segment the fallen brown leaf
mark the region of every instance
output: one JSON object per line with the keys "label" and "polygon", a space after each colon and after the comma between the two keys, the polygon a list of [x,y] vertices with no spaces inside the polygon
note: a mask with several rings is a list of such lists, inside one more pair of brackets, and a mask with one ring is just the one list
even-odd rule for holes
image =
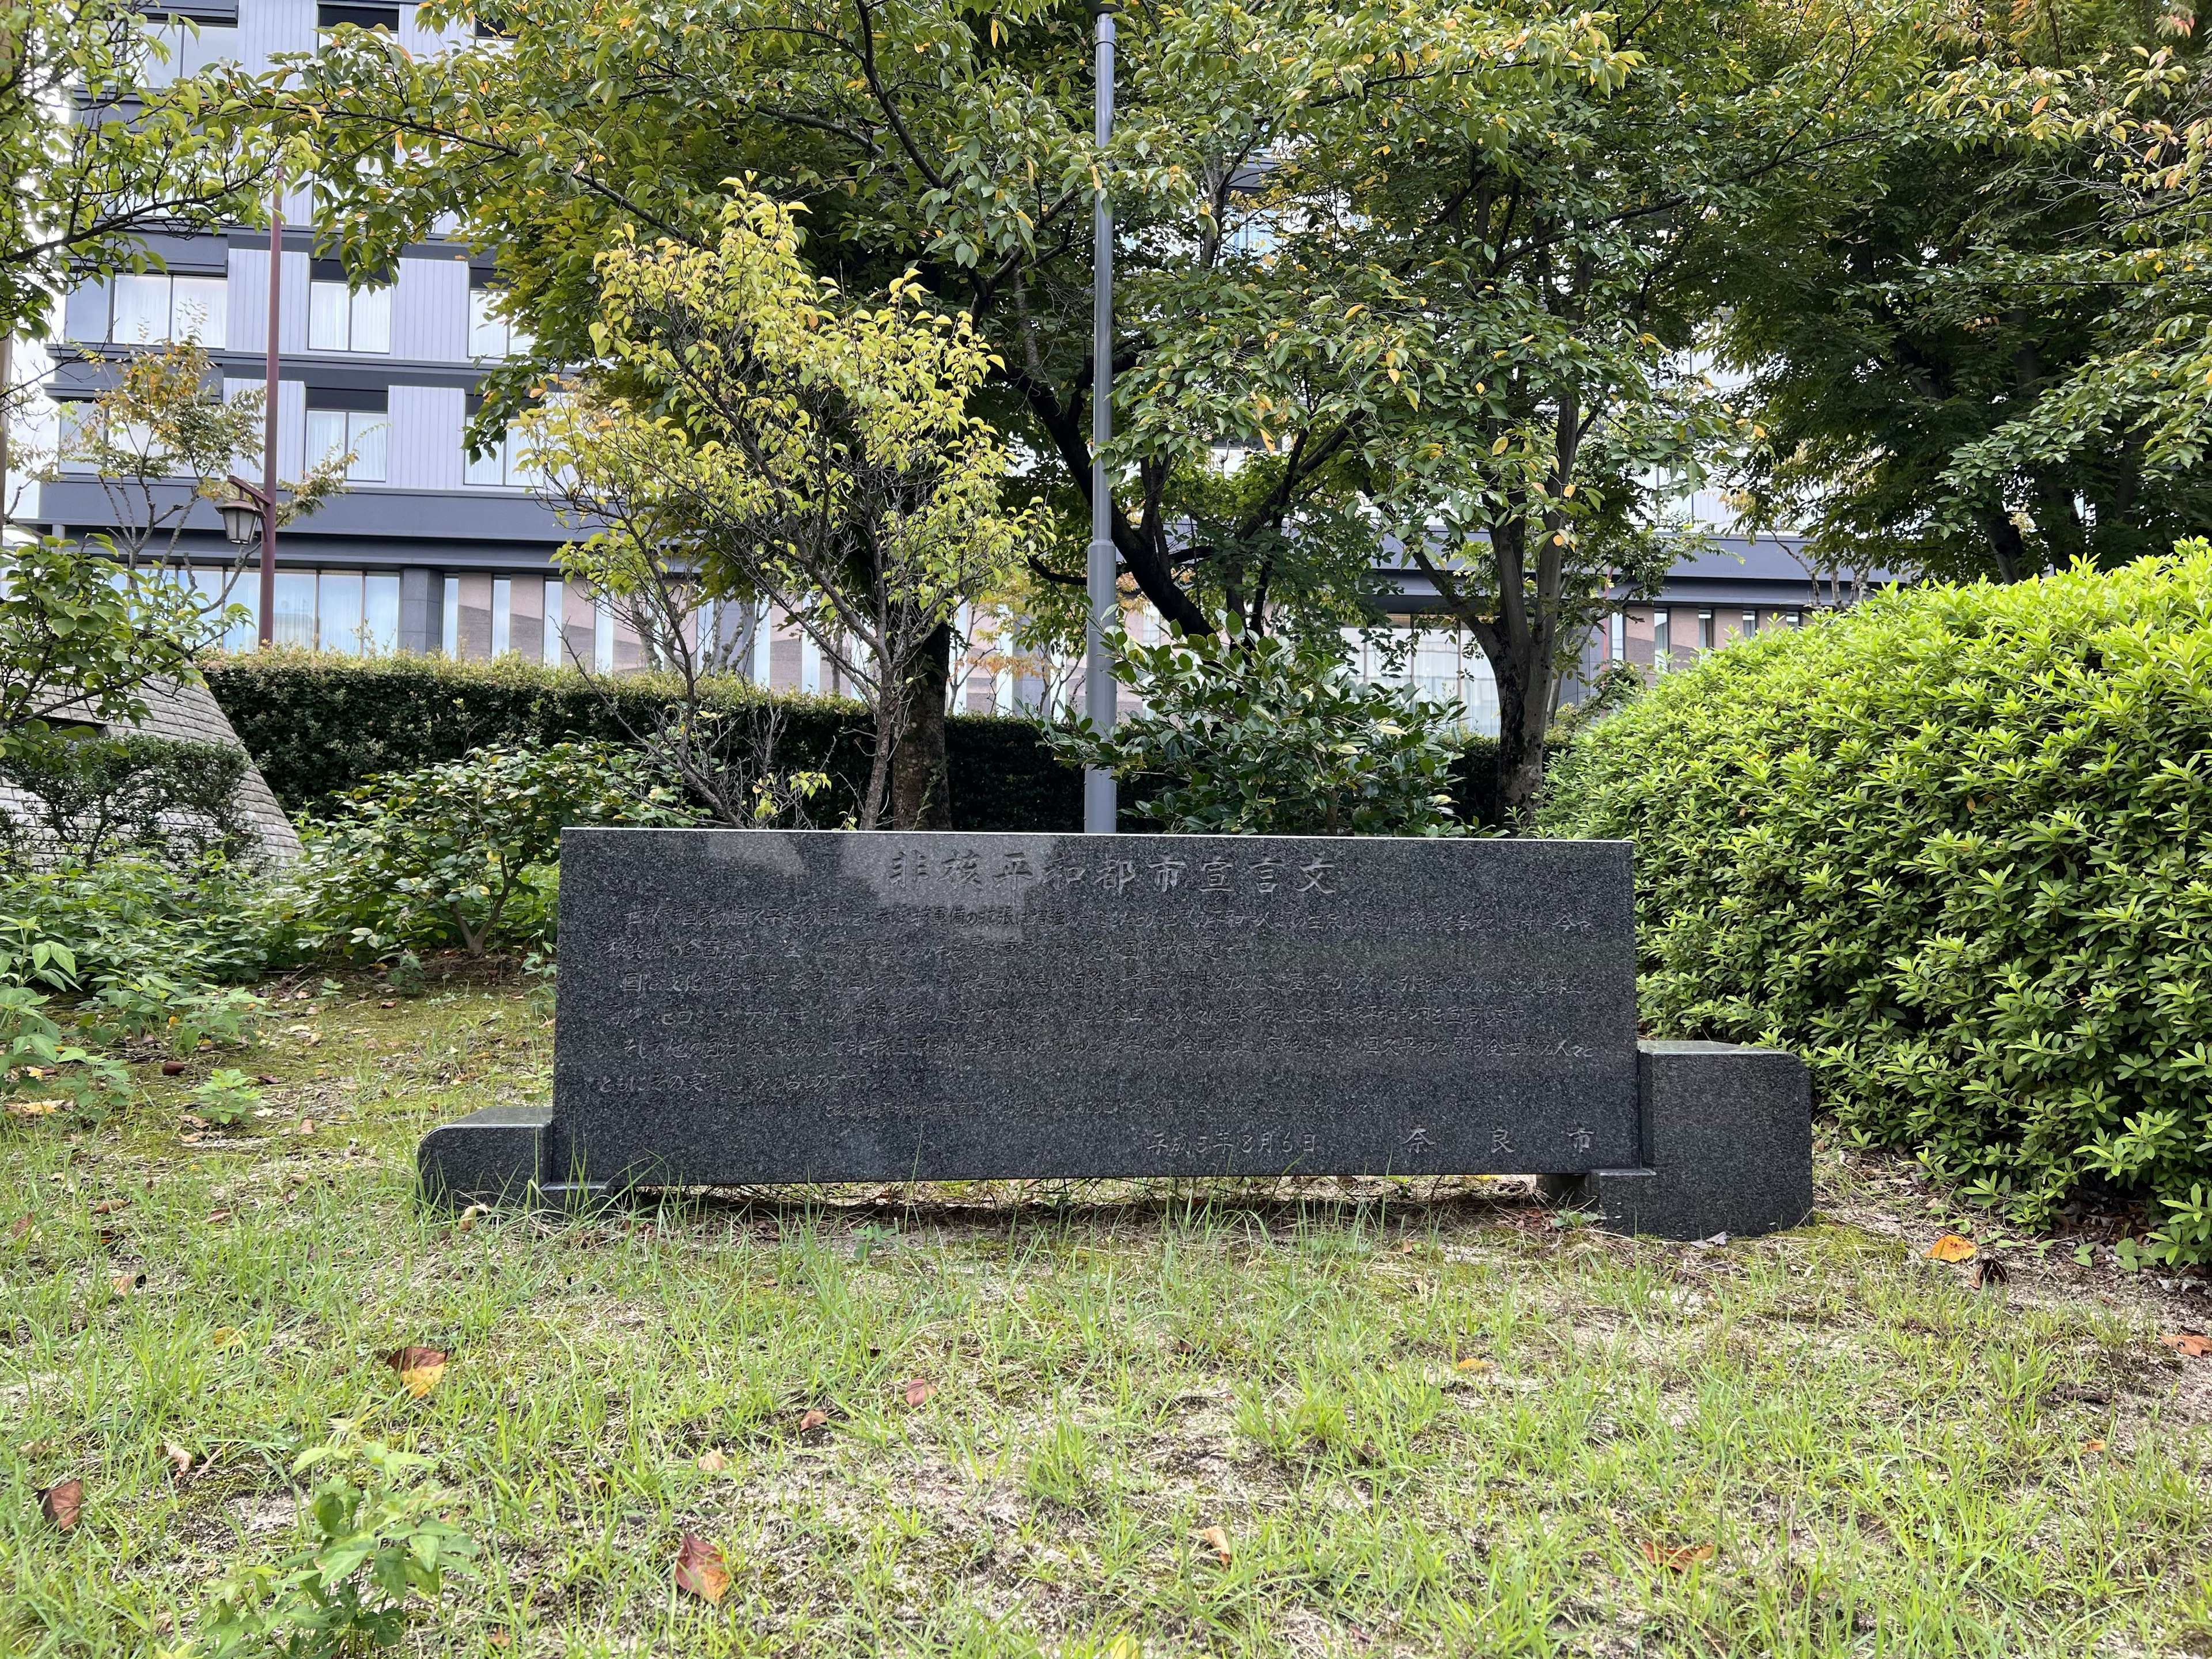
{"label": "fallen brown leaf", "polygon": [[128,1206],[130,1200],[126,1198],[117,1197],[100,1200],[89,1206],[89,1212],[94,1215],[107,1215],[115,1213]]}
{"label": "fallen brown leaf", "polygon": [[2173,1348],[2188,1358],[2203,1358],[2212,1354],[2212,1339],[2196,1333],[2162,1334],[2158,1339],[2160,1343]]}
{"label": "fallen brown leaf", "polygon": [[904,1383],[903,1396],[907,1406],[917,1407],[927,1402],[938,1391],[935,1383],[923,1378],[915,1378]]}
{"label": "fallen brown leaf", "polygon": [[1713,1559],[1717,1553],[1713,1545],[1667,1547],[1648,1540],[1642,1546],[1647,1560],[1655,1566],[1662,1566],[1677,1572],[1686,1571],[1691,1566]]}
{"label": "fallen brown leaf", "polygon": [[2107,1443],[2103,1438],[2090,1439],[2085,1443],[2084,1450],[2092,1453],[2100,1452],[2106,1450]]}
{"label": "fallen brown leaf", "polygon": [[714,1448],[702,1455],[696,1460],[697,1468],[702,1471],[712,1473],[720,1473],[728,1468],[728,1459],[720,1448]]}
{"label": "fallen brown leaf", "polygon": [[175,1076],[183,1074],[187,1069],[187,1064],[185,1060],[173,1059],[162,1061],[160,1069],[163,1076]]}
{"label": "fallen brown leaf", "polygon": [[189,1474],[197,1461],[191,1453],[173,1443],[164,1443],[163,1455],[174,1468],[177,1475],[180,1478]]}
{"label": "fallen brown leaf", "polygon": [[1976,1259],[1970,1277],[1970,1282],[1975,1289],[1992,1288],[2004,1285],[2008,1278],[2008,1269],[2001,1259],[1990,1255]]}
{"label": "fallen brown leaf", "polygon": [[232,1209],[225,1208],[210,1212],[205,1218],[207,1223],[211,1224],[222,1223],[233,1218],[234,1212]]}
{"label": "fallen brown leaf", "polygon": [[1929,1257],[1942,1262],[1954,1264],[1972,1259],[1975,1254],[1976,1247],[1971,1239],[1954,1233],[1946,1233],[1939,1237],[1927,1252]]}
{"label": "fallen brown leaf", "polygon": [[253,1080],[258,1084],[265,1086],[272,1086],[277,1084],[278,1079],[274,1074],[258,1074]]}
{"label": "fallen brown leaf", "polygon": [[82,1511],[84,1498],[83,1484],[81,1479],[71,1478],[40,1492],[40,1508],[47,1520],[62,1531],[70,1529],[76,1525]]}
{"label": "fallen brown leaf", "polygon": [[811,1435],[825,1429],[830,1420],[829,1413],[825,1410],[817,1407],[807,1410],[803,1415],[799,1423],[799,1432],[803,1435]]}
{"label": "fallen brown leaf", "polygon": [[398,1373],[399,1380],[411,1395],[418,1399],[427,1395],[441,1379],[450,1357],[449,1352],[425,1346],[410,1346],[401,1348],[385,1357],[385,1363]]}
{"label": "fallen brown leaf", "polygon": [[1229,1565],[1232,1559],[1232,1553],[1225,1529],[1216,1524],[1201,1529],[1197,1535],[1200,1542],[1213,1552],[1222,1565]]}
{"label": "fallen brown leaf", "polygon": [[111,1287],[117,1297],[129,1297],[143,1285],[146,1277],[142,1271],[128,1270],[111,1275]]}
{"label": "fallen brown leaf", "polygon": [[386,1010],[398,1006],[397,999],[386,999],[380,1000],[379,1006]]}
{"label": "fallen brown leaf", "polygon": [[9,1237],[12,1239],[20,1239],[29,1231],[33,1224],[33,1218],[27,1214],[19,1217],[9,1228]]}
{"label": "fallen brown leaf", "polygon": [[718,1604],[728,1590],[732,1581],[722,1552],[690,1532],[684,1533],[676,1558],[675,1581],[678,1589],[703,1598],[711,1604]]}
{"label": "fallen brown leaf", "polygon": [[55,1098],[9,1103],[5,1109],[9,1115],[23,1117],[35,1117],[52,1115],[59,1110],[64,1103]]}
{"label": "fallen brown leaf", "polygon": [[457,1224],[459,1231],[465,1231],[472,1230],[478,1220],[490,1212],[489,1206],[480,1203],[474,1203],[466,1206],[459,1217]]}

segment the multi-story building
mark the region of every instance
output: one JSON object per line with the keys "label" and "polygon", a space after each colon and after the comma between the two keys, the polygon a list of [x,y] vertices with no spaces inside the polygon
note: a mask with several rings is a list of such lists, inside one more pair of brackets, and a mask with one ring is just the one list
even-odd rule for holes
{"label": "multi-story building", "polygon": [[[351,289],[336,263],[315,257],[312,185],[286,198],[276,326],[280,365],[276,408],[279,475],[292,478],[324,457],[351,455],[346,492],[280,533],[273,634],[277,641],[350,652],[413,651],[625,668],[639,662],[637,641],[578,584],[562,581],[554,556],[568,535],[553,507],[534,493],[512,441],[491,456],[469,457],[462,437],[483,370],[517,346],[495,306],[494,259],[456,242],[433,240],[406,247],[380,284]],[[108,356],[189,337],[203,343],[232,389],[263,384],[269,319],[270,246],[266,230],[153,238],[163,270],[83,285],[69,295],[52,392],[64,404],[91,396],[103,371],[75,351],[88,346]],[[1655,605],[1630,609],[1589,641],[1584,674],[1608,659],[1662,669],[1747,630],[1792,623],[1821,597],[1785,540],[1722,541],[1717,551],[1683,563]],[[416,6],[365,0],[193,0],[173,9],[197,21],[197,33],[169,26],[177,72],[228,59],[258,70],[278,54],[313,50],[319,32],[344,23],[388,29],[410,52],[436,52],[447,40],[416,27]],[[1367,669],[1465,702],[1472,726],[1495,729],[1496,700],[1480,658],[1449,631],[1425,630],[1402,653],[1374,656]],[[796,629],[757,629],[744,659],[756,678],[782,689],[835,690],[835,676]],[[1011,709],[1050,701],[1056,677],[1004,661],[966,667],[955,701],[969,709]],[[67,477],[41,490],[37,520],[71,538],[115,527],[115,501],[91,477]],[[187,521],[178,550],[209,575],[237,563],[212,505],[199,505]],[[1385,607],[1411,629],[1434,611],[1417,575],[1385,568]],[[252,611],[258,595],[252,580],[238,582],[232,597]],[[234,631],[233,645],[251,647],[258,617]]]}

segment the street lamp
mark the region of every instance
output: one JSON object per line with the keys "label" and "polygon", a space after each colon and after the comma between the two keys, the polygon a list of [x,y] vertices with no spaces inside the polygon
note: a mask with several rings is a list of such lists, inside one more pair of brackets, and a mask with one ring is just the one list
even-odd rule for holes
{"label": "street lamp", "polygon": [[[1116,555],[1112,536],[1112,502],[1104,453],[1112,434],[1112,216],[1103,177],[1094,198],[1093,382],[1091,529],[1086,568],[1089,611],[1085,671],[1085,712],[1097,732],[1109,732],[1115,721],[1115,688],[1104,635],[1118,608]],[[1091,9],[1096,21],[1095,141],[1102,151],[1110,139],[1113,127],[1115,32],[1114,0],[1091,0]],[[1092,768],[1085,770],[1085,832],[1113,835],[1116,826],[1116,782],[1109,769]]]}
{"label": "street lamp", "polygon": [[270,506],[269,500],[261,490],[233,474],[228,480],[234,495],[217,503],[228,541],[234,546],[249,546],[261,536]]}

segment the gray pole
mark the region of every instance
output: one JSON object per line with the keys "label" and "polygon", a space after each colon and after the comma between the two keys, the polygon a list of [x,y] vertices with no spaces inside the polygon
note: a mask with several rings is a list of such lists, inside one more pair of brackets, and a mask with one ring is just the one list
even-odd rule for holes
{"label": "gray pole", "polygon": [[[1090,611],[1085,665],[1085,712],[1098,732],[1111,730],[1115,718],[1115,686],[1103,634],[1117,617],[1116,554],[1112,537],[1112,501],[1103,451],[1112,434],[1112,216],[1103,179],[1094,199],[1093,389],[1091,534],[1087,559],[1087,585]],[[1113,126],[1115,29],[1110,0],[1092,0],[1097,25],[1095,138],[1102,150],[1110,138]],[[1113,835],[1116,818],[1116,781],[1111,771],[1093,768],[1085,770],[1085,832]]]}

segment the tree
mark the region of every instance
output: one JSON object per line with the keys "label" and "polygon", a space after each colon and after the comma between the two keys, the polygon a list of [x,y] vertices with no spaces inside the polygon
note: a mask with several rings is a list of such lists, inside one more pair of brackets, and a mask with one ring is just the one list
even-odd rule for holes
{"label": "tree", "polygon": [[[1925,90],[1903,104],[1848,190],[1778,190],[1723,276],[1725,356],[1748,371],[1758,432],[1740,471],[1755,522],[1805,525],[1821,562],[2015,580],[2081,556],[2113,564],[2166,549],[2212,512],[2212,479],[2192,458],[2154,455],[2150,410],[2179,380],[2155,359],[2122,368],[2122,359],[2195,304],[2189,282],[2160,283],[2160,264],[2181,276],[2189,258],[2166,244],[2187,190],[2166,184],[2202,100],[2201,76],[2159,46],[2182,22],[2094,0],[2090,3],[1953,13],[1929,39]],[[2172,156],[2148,156],[2162,125],[2177,145]]]}
{"label": "tree", "polygon": [[53,725],[95,725],[136,722],[148,713],[142,690],[149,681],[189,675],[195,645],[204,635],[198,599],[172,584],[138,577],[81,546],[41,538],[0,554],[0,753],[45,734]]}
{"label": "tree", "polygon": [[194,31],[190,24],[161,29],[143,8],[114,0],[10,0],[0,12],[0,334],[44,335],[54,301],[73,283],[145,264],[143,238],[149,231],[218,227],[252,216],[264,202],[281,161],[278,151],[223,94],[228,77],[221,73],[176,74],[175,55]]}
{"label": "tree", "polygon": [[1000,581],[1031,533],[1027,515],[1001,509],[1006,450],[968,403],[992,364],[988,350],[967,321],[921,310],[911,279],[895,280],[878,308],[854,304],[801,264],[797,217],[788,207],[742,189],[729,204],[715,248],[620,244],[598,261],[604,316],[592,342],[610,374],[538,410],[526,428],[574,511],[604,528],[572,556],[571,569],[658,628],[646,641],[657,655],[687,655],[713,647],[684,627],[688,595],[767,601],[791,613],[870,705],[875,742],[858,822],[874,829],[889,800],[892,760],[911,708],[909,684],[924,653],[965,599]]}
{"label": "tree", "polygon": [[[262,454],[264,388],[254,386],[225,399],[220,374],[205,349],[189,342],[127,356],[112,363],[96,351],[82,351],[82,360],[95,369],[112,371],[107,384],[90,400],[65,405],[62,434],[43,476],[52,482],[73,467],[92,472],[113,510],[114,526],[93,539],[126,571],[180,582],[185,574],[177,545],[196,505],[229,495],[229,476]],[[279,524],[311,514],[343,488],[351,455],[326,457],[298,479],[280,484]],[[210,608],[220,613],[251,550],[246,549],[227,571]]]}
{"label": "tree", "polygon": [[[1026,455],[1069,520],[1085,517],[1091,483],[1088,218],[1095,189],[1111,181],[1121,288],[1113,540],[1133,586],[1185,635],[1343,622],[1366,603],[1378,530],[1395,527],[1486,652],[1506,714],[1500,779],[1516,813],[1535,790],[1554,687],[1609,578],[1648,576],[1662,556],[1650,529],[1654,470],[1688,465],[1728,425],[1706,386],[1674,367],[1695,338],[1731,234],[1782,181],[1855,153],[1908,58],[1887,15],[1715,0],[1627,18],[1426,0],[1395,4],[1136,5],[1124,16],[1121,112],[1111,145],[1092,145],[1087,11],[1066,0],[1024,0],[988,15],[925,0],[737,0],[712,20],[659,0],[612,14],[581,0],[558,0],[501,18],[510,39],[427,60],[348,32],[263,87],[275,118],[331,157],[334,208],[364,264],[382,258],[448,211],[501,253],[511,311],[537,334],[539,358],[496,380],[484,419],[500,422],[551,364],[588,357],[600,251],[625,230],[705,246],[730,176],[810,209],[813,265],[855,288],[876,288],[912,265],[938,307],[966,313],[1000,360],[977,404]],[[1033,562],[1046,588],[1079,585],[1077,537]]]}

